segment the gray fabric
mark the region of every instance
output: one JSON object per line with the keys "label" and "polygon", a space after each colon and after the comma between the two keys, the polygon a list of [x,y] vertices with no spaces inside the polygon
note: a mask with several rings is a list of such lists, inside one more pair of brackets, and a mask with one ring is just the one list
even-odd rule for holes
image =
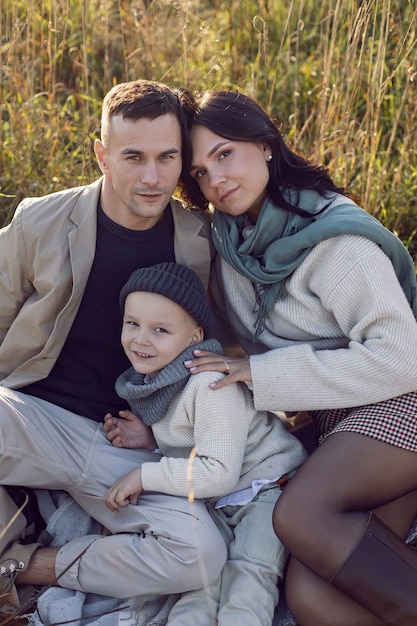
{"label": "gray fabric", "polygon": [[197,349],[206,350],[222,354],[221,344],[213,338],[190,346],[175,359],[155,375],[150,382],[145,383],[145,376],[137,372],[131,367],[118,377],[115,388],[119,396],[128,402],[132,411],[137,415],[149,426],[155,423],[164,417],[173,398],[185,387],[191,373],[184,365],[184,361],[194,358],[193,351]]}
{"label": "gray fabric", "polygon": [[287,211],[266,200],[262,208],[256,224],[248,237],[242,238],[242,230],[245,225],[245,216],[233,216],[216,210],[213,219],[213,242],[220,255],[238,272],[250,280],[257,288],[258,317],[256,323],[255,340],[264,329],[265,318],[275,303],[280,298],[285,280],[291,275],[318,242],[343,234],[350,234],[366,237],[378,244],[391,261],[400,283],[417,319],[417,293],[416,274],[412,258],[400,240],[373,217],[350,200],[339,195],[324,199],[328,206],[332,205],[328,211],[323,212],[323,198],[314,190],[293,191],[288,189],[285,192],[290,203],[306,212],[303,216]]}

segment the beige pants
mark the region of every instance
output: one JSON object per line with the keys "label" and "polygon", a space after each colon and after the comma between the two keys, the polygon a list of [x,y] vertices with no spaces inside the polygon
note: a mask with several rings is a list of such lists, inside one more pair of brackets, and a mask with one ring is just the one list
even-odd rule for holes
{"label": "beige pants", "polygon": [[273,531],[272,514],[281,492],[277,485],[265,488],[259,492],[255,499],[243,506],[229,506],[216,510],[212,507],[212,515],[221,530],[229,549],[229,557],[217,582],[209,587],[183,594],[170,613],[167,626],[249,626],[263,626],[272,624],[275,609],[279,599],[278,583],[282,580],[288,552]]}
{"label": "beige pants", "polygon": [[71,562],[76,561],[60,579],[60,585],[72,589],[123,598],[136,595],[181,593],[213,583],[219,575],[226,559],[225,543],[202,502],[191,503],[185,498],[153,493],[142,494],[137,506],[129,505],[112,512],[107,509],[102,498],[105,492],[114,481],[144,461],[158,461],[160,456],[148,451],[116,448],[109,443],[100,423],[84,418],[37,398],[4,388],[0,388],[0,484],[39,488],[65,490],[94,518],[113,534],[109,536],[87,536],[74,539],[60,549],[56,564],[56,574],[60,575]]}

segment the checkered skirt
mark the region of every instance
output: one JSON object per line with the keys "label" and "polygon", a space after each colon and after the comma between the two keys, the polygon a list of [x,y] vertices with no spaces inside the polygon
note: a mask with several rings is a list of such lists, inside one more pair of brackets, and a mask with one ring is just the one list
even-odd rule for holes
{"label": "checkered skirt", "polygon": [[316,425],[319,443],[323,442],[330,434],[337,432],[355,432],[407,450],[417,452],[417,391],[374,404],[350,408],[314,411],[310,413]]}

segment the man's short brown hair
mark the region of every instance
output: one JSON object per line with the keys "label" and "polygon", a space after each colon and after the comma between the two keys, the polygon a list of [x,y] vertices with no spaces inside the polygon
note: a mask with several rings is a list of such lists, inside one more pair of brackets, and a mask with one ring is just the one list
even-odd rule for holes
{"label": "man's short brown hair", "polygon": [[101,138],[104,145],[108,146],[109,133],[111,118],[117,115],[122,115],[124,119],[136,120],[142,118],[154,119],[165,114],[170,114],[176,117],[181,127],[182,124],[179,101],[175,94],[168,86],[158,82],[139,79],[134,81],[117,84],[108,92],[104,99],[101,120]]}

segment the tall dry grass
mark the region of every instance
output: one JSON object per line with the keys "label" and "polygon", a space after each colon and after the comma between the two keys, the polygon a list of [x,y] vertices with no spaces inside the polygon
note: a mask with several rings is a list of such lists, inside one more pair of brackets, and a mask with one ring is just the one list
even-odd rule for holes
{"label": "tall dry grass", "polygon": [[9,220],[18,201],[25,195],[39,195],[92,180],[98,173],[92,153],[92,141],[97,134],[102,97],[114,83],[139,77],[161,80],[173,86],[184,85],[196,90],[221,87],[239,89],[255,97],[281,123],[283,132],[296,150],[328,165],[339,184],[347,185],[359,196],[365,208],[398,234],[417,257],[417,159],[415,147],[417,142],[417,8],[415,0],[292,0],[121,0],[0,0],[0,47],[2,130],[2,145],[0,157],[0,224]]}

